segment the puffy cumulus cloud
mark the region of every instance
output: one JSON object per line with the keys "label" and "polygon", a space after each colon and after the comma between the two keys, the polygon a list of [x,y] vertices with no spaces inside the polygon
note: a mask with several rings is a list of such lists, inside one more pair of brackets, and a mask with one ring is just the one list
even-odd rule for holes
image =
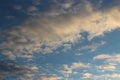
{"label": "puffy cumulus cloud", "polygon": [[[74,11],[63,13],[58,14],[60,15],[48,15],[50,14],[46,12],[44,15],[40,14],[38,15],[40,16],[30,18],[16,28],[13,28],[5,31],[1,30],[0,33],[1,38],[5,41],[1,42],[0,48],[5,49],[9,49],[13,51],[13,55],[14,53],[18,53],[18,51],[21,53],[25,52],[26,54],[36,52],[48,53],[52,53],[52,51],[56,49],[60,46],[66,42],[70,42],[73,44],[77,42],[81,37],[80,33],[85,32],[89,33],[88,38],[90,40],[95,37],[98,36],[104,35],[105,32],[107,32],[111,31],[120,27],[120,23],[119,6],[115,7],[113,7],[103,12],[98,10],[99,11],[95,11],[93,8],[92,4],[88,1],[86,1],[86,0],[81,3],[79,3],[73,8],[77,10],[76,11],[72,10]],[[36,10],[35,7],[31,7],[30,10]],[[66,2],[66,5],[72,8],[74,6],[68,5]],[[54,8],[50,8],[51,10],[55,10]],[[80,12],[80,13],[78,12],[79,10]],[[71,4],[74,2],[70,3]],[[44,46],[46,47],[41,47]],[[57,10],[59,10],[58,8]],[[74,13],[71,13],[72,12]]]}

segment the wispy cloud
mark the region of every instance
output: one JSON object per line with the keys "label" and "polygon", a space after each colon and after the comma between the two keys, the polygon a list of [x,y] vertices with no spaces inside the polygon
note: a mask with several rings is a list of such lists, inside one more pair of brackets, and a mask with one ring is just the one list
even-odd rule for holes
{"label": "wispy cloud", "polygon": [[99,75],[95,75],[94,78],[95,80],[108,79],[120,79],[120,74],[114,73],[112,74],[107,74]]}
{"label": "wispy cloud", "polygon": [[113,63],[117,62],[115,63],[120,63],[120,54],[119,53],[117,54],[101,54],[94,57],[94,60],[101,60],[105,59],[106,62],[115,62]]}
{"label": "wispy cloud", "polygon": [[82,50],[90,50],[92,52],[96,51],[98,47],[99,47],[105,44],[105,43],[106,42],[102,41],[99,43],[93,43],[90,45],[83,46],[79,48],[80,52]]}
{"label": "wispy cloud", "polygon": [[97,66],[98,69],[103,72],[108,71],[115,71],[116,69],[116,65],[113,65],[107,64],[105,65]]}
{"label": "wispy cloud", "polygon": [[99,60],[104,59],[108,59],[112,57],[111,55],[107,54],[102,54],[95,56],[94,59],[95,60],[99,59],[97,60],[101,59]]}

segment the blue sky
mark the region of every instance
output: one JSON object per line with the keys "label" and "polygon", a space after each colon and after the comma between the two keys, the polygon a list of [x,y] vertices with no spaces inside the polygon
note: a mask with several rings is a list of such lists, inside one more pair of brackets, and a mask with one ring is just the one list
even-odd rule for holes
{"label": "blue sky", "polygon": [[120,14],[119,16],[120,10],[120,1],[116,0],[11,0],[13,1],[7,0],[1,0],[0,3],[0,80],[119,80],[120,78],[120,39],[119,34],[120,36]]}

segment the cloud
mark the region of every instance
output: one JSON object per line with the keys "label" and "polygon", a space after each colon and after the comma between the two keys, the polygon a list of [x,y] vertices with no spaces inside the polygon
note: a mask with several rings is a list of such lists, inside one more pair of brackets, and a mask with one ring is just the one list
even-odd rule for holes
{"label": "cloud", "polygon": [[39,70],[38,69],[38,67],[37,66],[33,66],[29,69],[33,71]]}
{"label": "cloud", "polygon": [[14,7],[13,8],[17,10],[21,10],[22,8],[22,6],[20,5],[14,5]]}
{"label": "cloud", "polygon": [[95,60],[101,60],[105,59],[105,62],[118,63],[120,63],[120,54],[118,53],[116,54],[102,54],[98,55],[93,58]]}
{"label": "cloud", "polygon": [[48,80],[62,80],[60,79],[62,78],[55,75],[51,76],[50,77],[49,75]]}
{"label": "cloud", "polygon": [[50,75],[42,74],[44,75],[41,75],[40,79],[43,80],[61,80],[63,78],[61,77],[60,77],[54,74]]}
{"label": "cloud", "polygon": [[28,7],[27,11],[30,12],[32,12],[38,10],[35,6],[31,6],[29,7]]}
{"label": "cloud", "polygon": [[73,63],[71,67],[72,69],[83,68],[90,68],[89,64],[84,64],[80,62],[76,62],[74,63]]}
{"label": "cloud", "polygon": [[11,52],[6,50],[4,50],[3,49],[2,54],[7,56],[10,60],[16,60],[16,56]]}
{"label": "cloud", "polygon": [[74,74],[75,73],[74,70],[82,68],[90,68],[90,65],[89,64],[85,64],[81,62],[74,62],[74,64],[73,62],[71,66],[69,66],[66,64],[63,65],[64,70],[59,71],[61,72],[61,73],[66,75],[67,74]]}
{"label": "cloud", "polygon": [[92,74],[90,73],[83,73],[83,78],[91,78]]}
{"label": "cloud", "polygon": [[[28,12],[35,12],[33,13],[37,15],[31,17],[27,19],[19,25],[15,27],[1,30],[3,29],[0,28],[0,49],[2,49],[2,54],[6,55],[9,59],[14,60],[18,57],[24,58],[27,59],[32,59],[34,53],[44,53],[42,54],[50,53],[54,53],[54,51],[58,48],[62,46],[64,46],[67,51],[68,47],[70,49],[72,44],[76,44],[77,41],[81,40],[83,36],[79,33],[85,32],[89,33],[87,38],[89,41],[93,39],[95,37],[103,36],[104,34],[105,33],[120,28],[120,17],[119,12],[120,14],[119,6],[112,7],[104,11],[94,10],[94,8],[92,5],[89,1],[85,0],[81,2],[77,1],[77,4],[75,5],[76,2],[73,0],[68,0],[63,4],[59,3],[57,0],[55,5],[51,4],[48,11],[42,12],[44,13],[39,12],[38,7],[34,6],[30,6],[26,8]],[[39,70],[37,66],[29,67],[31,68],[25,67],[16,67],[9,65],[8,64],[6,69],[1,69],[2,73],[6,71],[10,73],[13,72],[13,74],[19,73],[23,74],[25,78],[21,78],[21,80],[31,79],[35,76],[34,71]],[[66,65],[62,66],[65,68],[61,71],[61,73],[68,74],[73,74],[75,70],[83,68],[90,68],[90,64],[85,64],[81,62],[75,62],[70,65]],[[120,63],[120,55],[118,54],[108,55],[110,54],[102,54],[97,56],[96,57],[95,55],[94,60],[101,60],[103,59],[108,62],[116,62]],[[82,47],[83,51],[85,49],[90,49],[91,51],[95,51],[99,46],[104,44],[104,42],[99,43],[94,43],[91,45],[86,46]],[[43,75],[41,79],[46,80],[50,79],[51,80],[56,80],[61,79],[57,76],[55,75]],[[101,68],[99,69],[110,70],[114,70],[116,69],[114,65],[103,65],[99,67]],[[85,73],[83,74],[84,78],[88,78],[91,77],[91,73]],[[18,10],[22,10],[23,6],[22,5],[18,5],[18,6],[13,7]],[[34,0],[36,5],[40,5],[40,0]],[[112,77],[117,77],[120,75],[118,74],[112,74]],[[25,69],[30,71],[30,73],[23,73]],[[20,71],[16,71],[16,69],[20,69]]]}
{"label": "cloud", "polygon": [[103,59],[107,59],[113,57],[111,55],[107,54],[101,54],[96,56],[95,55],[94,60],[96,60],[99,59],[97,60]]}
{"label": "cloud", "polygon": [[97,66],[98,70],[99,68],[101,72],[101,70],[104,71],[115,71],[116,70],[116,66],[115,65],[111,65],[109,64],[107,65]]}
{"label": "cloud", "polygon": [[99,43],[93,43],[90,45],[82,46],[80,49],[79,47],[80,52],[82,50],[90,50],[92,52],[96,51],[96,49],[100,46],[106,44],[104,43],[106,42],[102,41]]}
{"label": "cloud", "polygon": [[[63,45],[65,43],[69,42],[73,44],[74,44],[83,37],[79,34],[86,31],[88,34],[88,40],[90,40],[97,36],[105,35],[104,34],[105,32],[109,32],[118,28],[120,28],[119,10],[119,6],[116,6],[109,9],[103,12],[98,10],[96,12],[94,9],[92,5],[89,1],[82,1],[80,4],[78,1],[78,5],[74,6],[70,6],[74,8],[73,13],[69,12],[61,13],[58,15],[48,15],[51,13],[46,12],[44,15],[40,13],[39,12],[39,17],[38,15],[25,20],[22,24],[17,26],[16,28],[12,28],[7,30],[1,30],[0,33],[1,38],[4,40],[1,44],[0,47],[2,49],[9,49],[13,51],[12,53],[14,54],[18,52],[28,51],[27,52],[27,53],[32,54],[33,52],[40,53],[52,53],[52,51],[57,49],[58,47]],[[53,10],[55,11],[60,9],[55,9],[55,7],[49,9],[52,11]],[[34,8],[32,7],[32,10],[36,9]],[[77,12],[80,10],[81,13]],[[45,48],[41,47],[44,46],[45,46]],[[78,7],[81,6],[83,7]],[[72,3],[74,3],[73,1]],[[53,11],[52,13],[54,13]],[[58,5],[58,2],[57,3]],[[31,11],[31,8],[30,9]]]}
{"label": "cloud", "polygon": [[38,72],[37,74],[38,68],[36,65],[32,64],[32,65],[28,63],[29,64],[22,64],[17,61],[17,60],[4,59],[2,60],[1,58],[0,65],[0,78],[1,80],[6,79],[6,75],[8,79],[9,77],[13,79],[22,80],[31,80],[36,77],[39,77],[40,74]]}
{"label": "cloud", "polygon": [[13,62],[9,63],[11,62],[7,63],[8,59],[7,61],[5,60],[1,62],[0,63],[0,79],[4,79],[7,74],[9,77],[16,76],[16,77],[19,76],[17,77],[22,76],[25,74],[27,74],[27,73],[30,69],[23,67],[25,66],[20,66]]}
{"label": "cloud", "polygon": [[98,79],[96,80],[107,79],[111,79],[109,80],[114,79],[120,79],[120,74],[114,73],[112,74],[106,74],[98,75],[94,75],[93,79],[94,78],[95,80]]}
{"label": "cloud", "polygon": [[96,56],[93,58],[95,62],[96,61],[100,61],[98,60],[102,61],[102,65],[96,66],[97,70],[101,72],[111,71],[115,72],[117,69],[117,65],[119,65],[120,61],[120,54],[118,53],[116,54],[100,54]]}

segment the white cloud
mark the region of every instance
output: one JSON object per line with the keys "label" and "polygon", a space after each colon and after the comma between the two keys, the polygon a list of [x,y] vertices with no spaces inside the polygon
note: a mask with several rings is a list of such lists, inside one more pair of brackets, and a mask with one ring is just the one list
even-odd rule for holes
{"label": "white cloud", "polygon": [[93,58],[95,60],[101,60],[105,59],[105,62],[116,63],[120,63],[120,54],[118,53],[116,54],[102,54],[98,55]]}
{"label": "white cloud", "polygon": [[111,58],[106,61],[108,62],[115,62],[120,63],[120,54],[118,52],[118,54],[111,56]]}
{"label": "white cloud", "polygon": [[38,67],[36,66],[32,66],[30,69],[30,70],[35,71],[39,70],[38,69]]}
{"label": "white cloud", "polygon": [[107,59],[113,57],[111,55],[107,54],[101,54],[96,56],[95,55],[94,60],[101,59]]}
{"label": "white cloud", "polygon": [[116,67],[117,66],[108,64],[106,65],[97,66],[98,69],[100,69],[100,71],[115,71],[116,69]]}
{"label": "white cloud", "polygon": [[52,76],[51,76],[47,79],[50,80],[61,80],[61,77],[59,77],[54,75]]}
{"label": "white cloud", "polygon": [[60,72],[65,75],[67,75],[68,78],[69,74],[74,74],[76,72],[72,71],[77,69],[84,68],[88,68],[86,69],[90,68],[90,65],[89,64],[85,64],[81,62],[74,62],[74,64],[73,62],[71,66],[70,66],[66,64],[63,65],[64,70],[61,70]]}
{"label": "white cloud", "polygon": [[90,73],[83,73],[83,78],[91,78],[92,76],[92,74]]}
{"label": "white cloud", "polygon": [[72,69],[85,68],[90,68],[89,64],[84,64],[80,62],[76,62],[74,63],[73,63],[71,67]]}
{"label": "white cloud", "polygon": [[98,55],[93,58],[95,62],[96,61],[101,60],[103,64],[98,66],[96,66],[97,70],[101,72],[111,71],[115,72],[118,68],[117,69],[117,65],[119,65],[120,61],[120,54],[118,53],[114,54],[102,54]]}
{"label": "white cloud", "polygon": [[96,75],[93,76],[94,80],[99,80],[104,79],[108,80],[109,79],[118,79],[116,80],[120,79],[120,74],[114,73],[112,74],[108,74]]}

